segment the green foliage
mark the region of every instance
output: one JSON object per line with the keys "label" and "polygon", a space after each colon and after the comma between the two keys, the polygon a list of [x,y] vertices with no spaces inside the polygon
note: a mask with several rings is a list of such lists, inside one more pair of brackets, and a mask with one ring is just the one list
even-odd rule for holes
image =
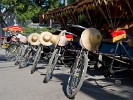
{"label": "green foliage", "polygon": [[23,33],[28,34],[28,35],[32,33],[36,33],[34,32],[40,33],[46,31],[48,31],[52,33],[55,31],[48,27],[39,28],[31,27],[26,27],[23,29]]}
{"label": "green foliage", "polygon": [[17,12],[18,21],[19,20],[23,20],[24,21],[32,19],[30,18],[33,17],[34,15],[38,15],[39,11],[40,13],[40,8],[36,7],[38,6],[33,6],[29,5],[26,11],[22,13],[23,12]]}
{"label": "green foliage", "polygon": [[80,14],[78,18],[78,23],[79,25],[88,27],[88,22],[85,17],[85,15],[81,14]]}
{"label": "green foliage", "polygon": [[35,4],[39,6],[40,7],[41,7],[40,13],[42,13],[43,11],[43,13],[48,11],[49,10],[60,7],[60,6],[64,6],[65,5],[61,4],[60,0],[34,0]]}
{"label": "green foliage", "polygon": [[60,1],[58,0],[48,0],[49,8],[49,9],[53,9],[59,7],[60,3]]}
{"label": "green foliage", "polygon": [[70,4],[76,2],[78,0],[68,0],[68,4]]}
{"label": "green foliage", "polygon": [[[43,13],[48,11],[49,10],[60,7],[61,6],[62,6],[64,5],[60,3],[60,0],[0,0],[1,4],[5,6],[6,8],[6,12],[4,13],[8,13],[5,15],[11,14],[15,14],[17,19],[17,20],[22,21],[27,24],[29,22],[26,20],[31,20],[32,17],[35,16],[37,17]],[[3,17],[4,16],[0,17],[3,18]]]}
{"label": "green foliage", "polygon": [[22,21],[26,22],[26,20],[30,20],[32,16],[39,16],[39,14],[40,14],[47,11],[52,9],[57,8],[60,6],[62,6],[60,2],[60,0],[32,0],[34,1],[28,0],[1,0],[1,4],[5,5],[5,6],[7,10],[7,11],[15,13],[17,17],[17,19]]}
{"label": "green foliage", "polygon": [[40,11],[40,7],[39,7],[29,0],[2,0],[1,3],[6,6],[6,10],[10,12],[12,12],[16,14],[18,20],[27,21],[25,20],[30,20],[33,15],[34,17],[34,15],[39,13]]}

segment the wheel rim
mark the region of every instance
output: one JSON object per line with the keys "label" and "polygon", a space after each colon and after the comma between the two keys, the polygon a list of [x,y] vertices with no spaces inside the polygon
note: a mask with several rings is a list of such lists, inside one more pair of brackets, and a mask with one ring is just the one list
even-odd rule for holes
{"label": "wheel rim", "polygon": [[52,77],[53,72],[57,62],[58,58],[58,54],[56,54],[52,62],[51,64],[50,62],[50,67],[48,73],[48,79],[51,79]]}
{"label": "wheel rim", "polygon": [[52,77],[53,72],[57,63],[59,55],[59,49],[55,49],[49,61],[49,63],[47,67],[45,79],[45,82],[49,82],[49,81]]}
{"label": "wheel rim", "polygon": [[81,76],[83,71],[83,65],[81,65],[81,62],[84,62],[80,60],[78,65],[76,69],[75,68],[74,72],[71,73],[68,83],[69,86],[68,87],[69,93],[68,91],[69,96],[70,94],[71,96],[77,87],[80,81]]}
{"label": "wheel rim", "polygon": [[35,57],[32,68],[31,69],[31,73],[34,73],[38,62],[41,55],[41,46],[35,56]]}
{"label": "wheel rim", "polygon": [[24,67],[26,66],[28,62],[28,58],[26,58],[24,57],[21,61],[21,66]]}
{"label": "wheel rim", "polygon": [[27,48],[27,51],[26,49],[24,53],[21,57],[20,62],[20,67],[26,67],[29,61],[30,50],[29,49],[31,48]]}
{"label": "wheel rim", "polygon": [[7,60],[10,61],[14,61],[16,57],[17,52],[16,51],[16,46],[11,47],[13,46],[11,46],[6,50],[5,55]]}
{"label": "wheel rim", "polygon": [[83,55],[80,57],[79,58],[81,59],[76,58],[76,63],[73,65],[71,69],[70,74],[67,85],[66,89],[67,95],[69,98],[73,98],[77,93],[81,87],[83,83],[87,68],[88,63],[87,60],[87,55],[85,55],[87,54]]}
{"label": "wheel rim", "polygon": [[18,52],[17,57],[16,55],[15,65],[18,65],[19,63],[20,58],[22,53],[22,47],[20,45]]}

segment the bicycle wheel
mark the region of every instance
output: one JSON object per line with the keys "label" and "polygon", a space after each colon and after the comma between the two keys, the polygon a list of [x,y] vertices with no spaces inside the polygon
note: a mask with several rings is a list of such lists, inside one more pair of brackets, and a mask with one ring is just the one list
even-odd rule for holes
{"label": "bicycle wheel", "polygon": [[38,61],[40,60],[42,47],[41,46],[39,47],[34,59],[33,65],[31,69],[31,74],[33,74],[35,72]]}
{"label": "bicycle wheel", "polygon": [[6,49],[5,54],[5,56],[8,62],[9,61],[14,61],[16,59],[17,49],[17,45],[14,44],[13,46],[12,44]]}
{"label": "bicycle wheel", "polygon": [[84,79],[84,78],[86,74],[88,63],[88,59],[87,55],[83,50],[83,53],[82,53],[77,57],[76,58],[74,65],[71,67],[70,74],[67,85],[66,90],[66,94],[68,98],[73,99],[80,89],[83,83]]}
{"label": "bicycle wheel", "polygon": [[46,71],[46,75],[44,79],[44,82],[47,83],[51,80],[49,79],[52,79],[52,75],[58,60],[59,56],[59,49],[55,49],[53,53],[52,54],[51,59],[50,57],[49,61]]}
{"label": "bicycle wheel", "polygon": [[29,47],[27,47],[23,53],[20,58],[19,64],[19,68],[22,68],[27,67],[29,62],[30,58],[29,58],[32,52],[31,53],[31,48]]}
{"label": "bicycle wheel", "polygon": [[9,46],[7,49],[6,47],[5,54],[5,58],[9,61],[8,59],[10,55],[11,51]]}
{"label": "bicycle wheel", "polygon": [[22,54],[22,51],[24,47],[21,43],[18,51],[18,52],[16,56],[15,63],[13,64],[18,65],[19,63],[19,61]]}

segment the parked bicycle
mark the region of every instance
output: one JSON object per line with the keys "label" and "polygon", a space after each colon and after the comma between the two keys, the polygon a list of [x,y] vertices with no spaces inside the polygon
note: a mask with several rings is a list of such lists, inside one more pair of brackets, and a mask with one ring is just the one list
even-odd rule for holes
{"label": "parked bicycle", "polygon": [[[54,42],[55,48],[52,54],[50,59],[49,60],[48,67],[47,65],[46,71],[46,75],[44,79],[44,82],[47,83],[51,80],[49,79],[52,79],[53,73],[54,70],[57,65],[58,64],[62,64],[67,67],[66,63],[65,62],[66,59],[69,60],[69,64],[71,65],[75,57],[76,51],[74,46],[71,41],[72,41],[74,35],[75,37],[76,35],[70,32],[60,30],[58,30],[62,32],[58,35],[53,35],[50,40],[53,44]],[[68,39],[65,37],[69,36],[69,38]]]}
{"label": "parked bicycle", "polygon": [[4,44],[4,45],[8,46],[5,48],[5,56],[8,62],[9,61],[14,61],[16,58],[16,56],[19,50],[19,39],[17,37],[17,33],[15,34],[11,34],[10,39],[9,37],[9,41]]}
{"label": "parked bicycle", "polygon": [[17,54],[16,57],[15,61],[15,65],[18,65],[19,63],[20,58],[28,44],[27,41],[27,37],[23,35],[19,34],[18,34],[17,38],[19,39],[19,43],[18,46],[19,44],[19,49]]}
{"label": "parked bicycle", "polygon": [[41,36],[37,33],[33,33],[29,35],[28,38],[29,45],[28,45],[22,54],[19,61],[19,68],[22,68],[27,67],[30,61],[33,62],[38,49],[40,43],[39,40],[39,36]]}
{"label": "parked bicycle", "polygon": [[70,74],[67,85],[66,90],[66,94],[68,98],[74,98],[76,94],[77,94],[80,89],[82,85],[86,74],[87,68],[88,68],[91,57],[93,57],[93,52],[95,52],[98,48],[101,42],[102,38],[101,34],[100,33],[97,29],[93,28],[86,28],[82,26],[76,25],[72,25],[75,27],[77,27],[85,29],[82,33],[81,36],[80,41],[79,41],[81,46],[82,46],[81,50],[77,53],[73,66],[71,67]]}
{"label": "parked bicycle", "polygon": [[46,65],[49,60],[51,56],[53,50],[51,50],[53,49],[47,46],[45,46],[41,44],[40,45],[37,50],[37,52],[35,56],[33,64],[31,68],[31,74],[33,74],[37,69],[37,65],[40,60],[43,60],[44,63],[45,61]]}

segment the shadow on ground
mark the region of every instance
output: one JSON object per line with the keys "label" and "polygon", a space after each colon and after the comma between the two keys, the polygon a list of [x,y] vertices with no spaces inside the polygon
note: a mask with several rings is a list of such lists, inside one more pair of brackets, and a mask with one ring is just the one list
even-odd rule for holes
{"label": "shadow on ground", "polygon": [[4,54],[0,54],[0,62],[5,61],[7,61]]}
{"label": "shadow on ground", "polygon": [[[88,77],[84,82],[80,90],[80,92],[84,93],[84,94],[89,96],[87,97],[91,97],[95,99],[96,100],[128,100],[132,98],[133,96],[133,92],[129,90],[130,91],[124,90],[120,92],[119,91],[119,95],[114,93],[115,91],[116,93],[115,87],[119,87],[115,85],[114,84],[114,80],[110,79],[103,78],[99,79],[92,78]],[[62,89],[65,95],[66,95],[66,87],[69,75],[70,74],[54,74],[53,78],[54,77],[55,77],[59,79],[60,80],[62,80],[59,82],[63,82],[60,84],[62,85]],[[122,86],[127,86],[131,88],[133,87],[133,80],[131,76],[127,77],[129,78],[124,78],[120,81],[122,81]],[[87,72],[88,76],[93,76],[93,77],[101,75],[103,75],[103,71],[101,70],[91,70]],[[1,62],[2,61],[6,62],[6,59],[3,53],[2,55],[1,53],[0,58],[0,64]],[[104,82],[109,84],[105,84],[103,85],[99,84],[99,81]],[[104,88],[111,87],[109,86],[114,87],[109,90],[111,91],[108,91]],[[127,97],[123,97],[122,93],[127,94]],[[41,66],[37,69],[42,69],[45,67]],[[7,68],[11,67],[15,67],[13,66],[8,66]],[[41,75],[46,75],[44,74],[40,72]],[[6,67],[1,67],[1,69],[5,68]],[[96,83],[94,84],[90,83],[92,82]],[[119,88],[122,88],[120,85]],[[118,74],[121,75],[121,73]],[[128,75],[128,72],[127,73]]]}
{"label": "shadow on ground", "polygon": [[[125,90],[120,90],[122,91],[117,94],[113,93],[118,91],[115,90],[116,87],[121,89],[123,85],[124,86],[127,86],[131,88],[133,87],[133,78],[130,76],[128,77],[121,79],[121,84],[122,82],[121,86],[118,86],[114,84],[114,80],[112,79],[100,78],[102,79],[89,78],[85,80],[80,90],[80,91],[86,95],[88,95],[90,97],[94,98],[96,100],[129,100],[131,99],[133,95],[132,96],[133,92],[131,90],[127,91],[127,89]],[[55,74],[54,77],[55,77],[62,81],[62,83],[61,83],[64,94],[66,95],[66,88],[67,82],[69,75],[67,74]],[[96,74],[94,70],[91,72],[88,71],[87,74],[91,73],[94,77],[98,75],[102,75],[103,72],[100,70],[99,72],[97,69]],[[122,93],[127,94],[126,96],[128,97],[126,97],[122,96]],[[98,83],[103,82],[107,84],[102,85]],[[109,88],[107,87],[111,87],[109,91],[108,91],[104,88]],[[94,82],[95,84],[94,86],[91,82]]]}

